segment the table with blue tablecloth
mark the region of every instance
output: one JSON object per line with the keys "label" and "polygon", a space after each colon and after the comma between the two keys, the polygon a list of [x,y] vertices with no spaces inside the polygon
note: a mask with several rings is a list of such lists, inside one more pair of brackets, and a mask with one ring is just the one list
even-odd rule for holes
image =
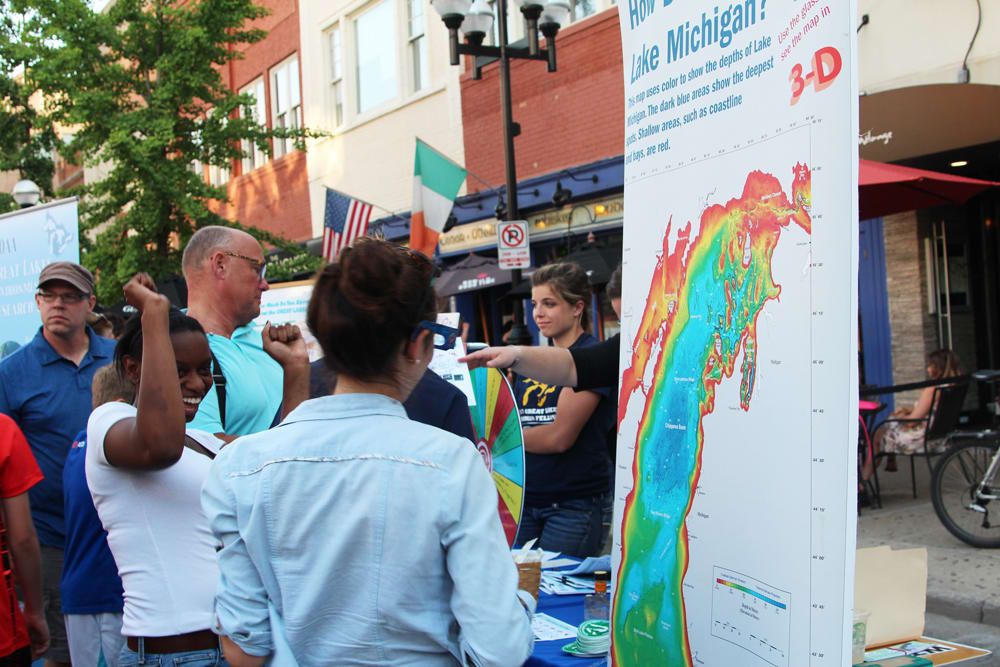
{"label": "table with blue tablecloth", "polygon": [[[607,663],[607,657],[593,658],[582,658],[571,656],[561,651],[562,646],[571,643],[572,638],[543,642],[535,641],[533,654],[525,664],[526,667],[604,667]],[[568,595],[558,596],[540,592],[536,612],[547,614],[574,626],[578,626],[584,619],[584,595]]]}

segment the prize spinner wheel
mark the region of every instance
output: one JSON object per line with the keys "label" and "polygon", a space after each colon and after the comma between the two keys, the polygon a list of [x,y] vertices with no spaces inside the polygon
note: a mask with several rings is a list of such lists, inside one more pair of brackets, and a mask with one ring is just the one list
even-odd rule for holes
{"label": "prize spinner wheel", "polygon": [[508,543],[513,546],[521,519],[524,495],[525,467],[523,436],[513,392],[503,372],[492,368],[476,368],[470,372],[476,403],[471,409],[473,425],[477,439],[476,444],[498,489],[499,503],[499,512]]}

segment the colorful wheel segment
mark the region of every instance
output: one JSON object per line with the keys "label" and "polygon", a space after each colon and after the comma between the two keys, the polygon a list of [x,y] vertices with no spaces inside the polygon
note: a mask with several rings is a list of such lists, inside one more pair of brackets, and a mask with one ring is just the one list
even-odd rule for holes
{"label": "colorful wheel segment", "polygon": [[504,374],[500,370],[489,368],[479,368],[471,370],[471,380],[477,404],[471,408],[472,420],[477,439],[477,446],[498,489],[500,518],[509,544],[514,544],[521,519],[524,496],[525,466],[522,430],[513,392]]}

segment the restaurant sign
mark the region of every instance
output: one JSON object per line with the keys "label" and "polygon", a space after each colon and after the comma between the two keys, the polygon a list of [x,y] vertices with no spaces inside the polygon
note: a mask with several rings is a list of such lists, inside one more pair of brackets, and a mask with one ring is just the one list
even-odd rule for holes
{"label": "restaurant sign", "polygon": [[[568,232],[576,233],[621,226],[623,218],[623,196],[617,196],[577,205],[543,211],[527,218],[529,235],[533,242],[561,236]],[[497,218],[488,218],[483,220],[457,226],[439,237],[439,250],[442,257],[463,252],[496,248]]]}

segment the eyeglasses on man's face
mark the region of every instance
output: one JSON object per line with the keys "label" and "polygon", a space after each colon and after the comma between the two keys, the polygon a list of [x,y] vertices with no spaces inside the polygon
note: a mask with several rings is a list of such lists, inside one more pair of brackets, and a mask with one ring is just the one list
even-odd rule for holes
{"label": "eyeglasses on man's face", "polygon": [[252,257],[236,253],[225,251],[225,255],[241,259],[247,261],[251,266],[258,276],[258,280],[264,280],[266,276],[266,272],[267,266],[266,262],[257,259]]}
{"label": "eyeglasses on man's face", "polygon": [[421,330],[427,330],[433,334],[434,348],[442,350],[449,350],[454,348],[456,340],[460,335],[460,330],[449,326],[425,320],[423,320],[418,323],[412,337],[414,340]]}
{"label": "eyeglasses on man's face", "polygon": [[39,289],[36,293],[39,298],[46,304],[53,304],[58,300],[67,305],[75,305],[80,303],[90,295],[86,293],[77,291],[55,292]]}

